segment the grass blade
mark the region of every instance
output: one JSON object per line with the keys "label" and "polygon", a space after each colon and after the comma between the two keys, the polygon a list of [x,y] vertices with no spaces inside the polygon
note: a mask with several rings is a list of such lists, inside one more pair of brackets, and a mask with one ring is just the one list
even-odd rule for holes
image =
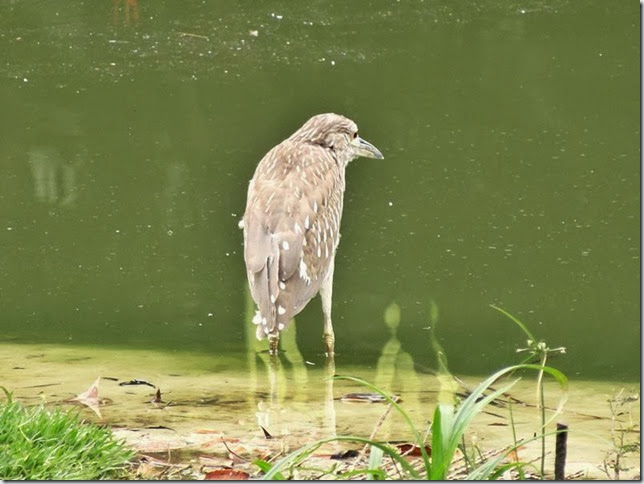
{"label": "grass blade", "polygon": [[[380,469],[382,463],[384,452],[381,448],[371,446],[370,451],[369,461],[368,468],[369,471],[378,471],[382,472]],[[368,480],[373,480],[375,476],[374,474],[368,474],[367,477]]]}

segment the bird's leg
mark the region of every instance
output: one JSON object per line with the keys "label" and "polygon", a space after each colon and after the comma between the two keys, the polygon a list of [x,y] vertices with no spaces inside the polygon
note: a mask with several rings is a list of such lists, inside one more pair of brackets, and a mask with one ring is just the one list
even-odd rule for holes
{"label": "bird's leg", "polygon": [[273,356],[277,355],[278,353],[279,333],[272,334],[272,333],[268,335],[269,350],[269,354]]}
{"label": "bird's leg", "polygon": [[335,339],[331,317],[333,284],[334,262],[334,256],[330,263],[329,271],[320,288],[320,293],[322,301],[322,307],[324,318],[324,327],[323,338],[326,349],[326,355],[331,358],[334,354],[334,343]]}

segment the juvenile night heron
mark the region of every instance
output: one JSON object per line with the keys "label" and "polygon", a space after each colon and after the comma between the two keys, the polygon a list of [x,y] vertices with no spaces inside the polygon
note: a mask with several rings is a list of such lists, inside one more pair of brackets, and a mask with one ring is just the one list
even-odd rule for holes
{"label": "juvenile night heron", "polygon": [[314,116],[288,138],[270,150],[259,163],[249,184],[246,209],[241,225],[244,231],[244,256],[252,297],[259,308],[252,322],[257,325],[257,339],[268,338],[270,354],[276,354],[280,332],[286,329],[291,321],[319,291],[321,296],[324,319],[323,339],[329,356],[334,354],[334,335],[331,318],[332,292],[335,253],[339,242],[345,183],[345,169],[348,163],[357,157],[384,158],[379,150],[358,136],[357,124],[342,115],[327,113]]}

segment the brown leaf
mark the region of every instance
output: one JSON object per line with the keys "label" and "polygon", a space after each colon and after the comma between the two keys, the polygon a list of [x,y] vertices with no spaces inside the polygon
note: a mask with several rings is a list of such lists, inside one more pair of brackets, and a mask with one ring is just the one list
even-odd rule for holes
{"label": "brown leaf", "polygon": [[519,446],[509,452],[508,456],[510,460],[516,462],[520,462],[519,452],[518,451],[525,448],[523,447],[525,446]]}
{"label": "brown leaf", "polygon": [[206,456],[208,455],[200,455],[198,459],[203,466],[215,468],[230,467],[232,464],[232,460],[225,457],[218,456],[214,455]]}
{"label": "brown leaf", "polygon": [[154,404],[158,404],[165,403],[162,399],[161,393],[160,389],[157,388],[155,396],[150,402]]}
{"label": "brown leaf", "polygon": [[167,471],[165,468],[161,468],[161,469],[157,466],[153,464],[147,463],[141,463],[138,467],[136,471],[136,475],[142,479],[149,480],[158,479],[159,475]]}
{"label": "brown leaf", "polygon": [[251,477],[248,473],[240,470],[223,468],[221,469],[217,469],[206,473],[203,480],[247,480]]}
{"label": "brown leaf", "polygon": [[100,377],[98,377],[92,385],[86,391],[74,398],[70,399],[70,401],[77,401],[87,406],[97,414],[99,418],[102,418],[99,408],[98,387],[99,387]]}
{"label": "brown leaf", "polygon": [[[414,457],[422,457],[422,453],[420,447],[416,445],[408,443],[404,443],[398,444],[396,446],[402,455]],[[425,445],[425,450],[428,456],[431,456],[431,448],[429,445]]]}

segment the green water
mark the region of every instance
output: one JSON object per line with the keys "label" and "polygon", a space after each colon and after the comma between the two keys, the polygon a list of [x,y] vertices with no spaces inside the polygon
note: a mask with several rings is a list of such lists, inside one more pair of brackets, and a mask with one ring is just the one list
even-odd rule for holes
{"label": "green water", "polygon": [[[497,304],[519,317],[552,346],[566,346],[567,354],[552,363],[573,377],[638,379],[640,342],[639,47],[639,5],[634,2],[426,2],[144,1],[60,2],[14,0],[0,3],[0,132],[0,338],[6,341],[154,348],[246,356],[246,283],[238,221],[244,209],[247,183],[260,157],[314,114],[333,110],[357,121],[362,135],[382,151],[386,160],[357,160],[348,169],[341,243],[336,261],[334,308],[338,362],[373,366],[391,336],[382,312],[393,300],[401,306],[401,321],[396,340],[420,369],[435,366],[426,335],[432,300],[439,309],[439,334],[453,372],[481,373],[518,360],[514,349],[525,345],[523,334],[488,304]],[[321,310],[317,299],[298,318],[297,342],[305,360],[321,353]]]}

